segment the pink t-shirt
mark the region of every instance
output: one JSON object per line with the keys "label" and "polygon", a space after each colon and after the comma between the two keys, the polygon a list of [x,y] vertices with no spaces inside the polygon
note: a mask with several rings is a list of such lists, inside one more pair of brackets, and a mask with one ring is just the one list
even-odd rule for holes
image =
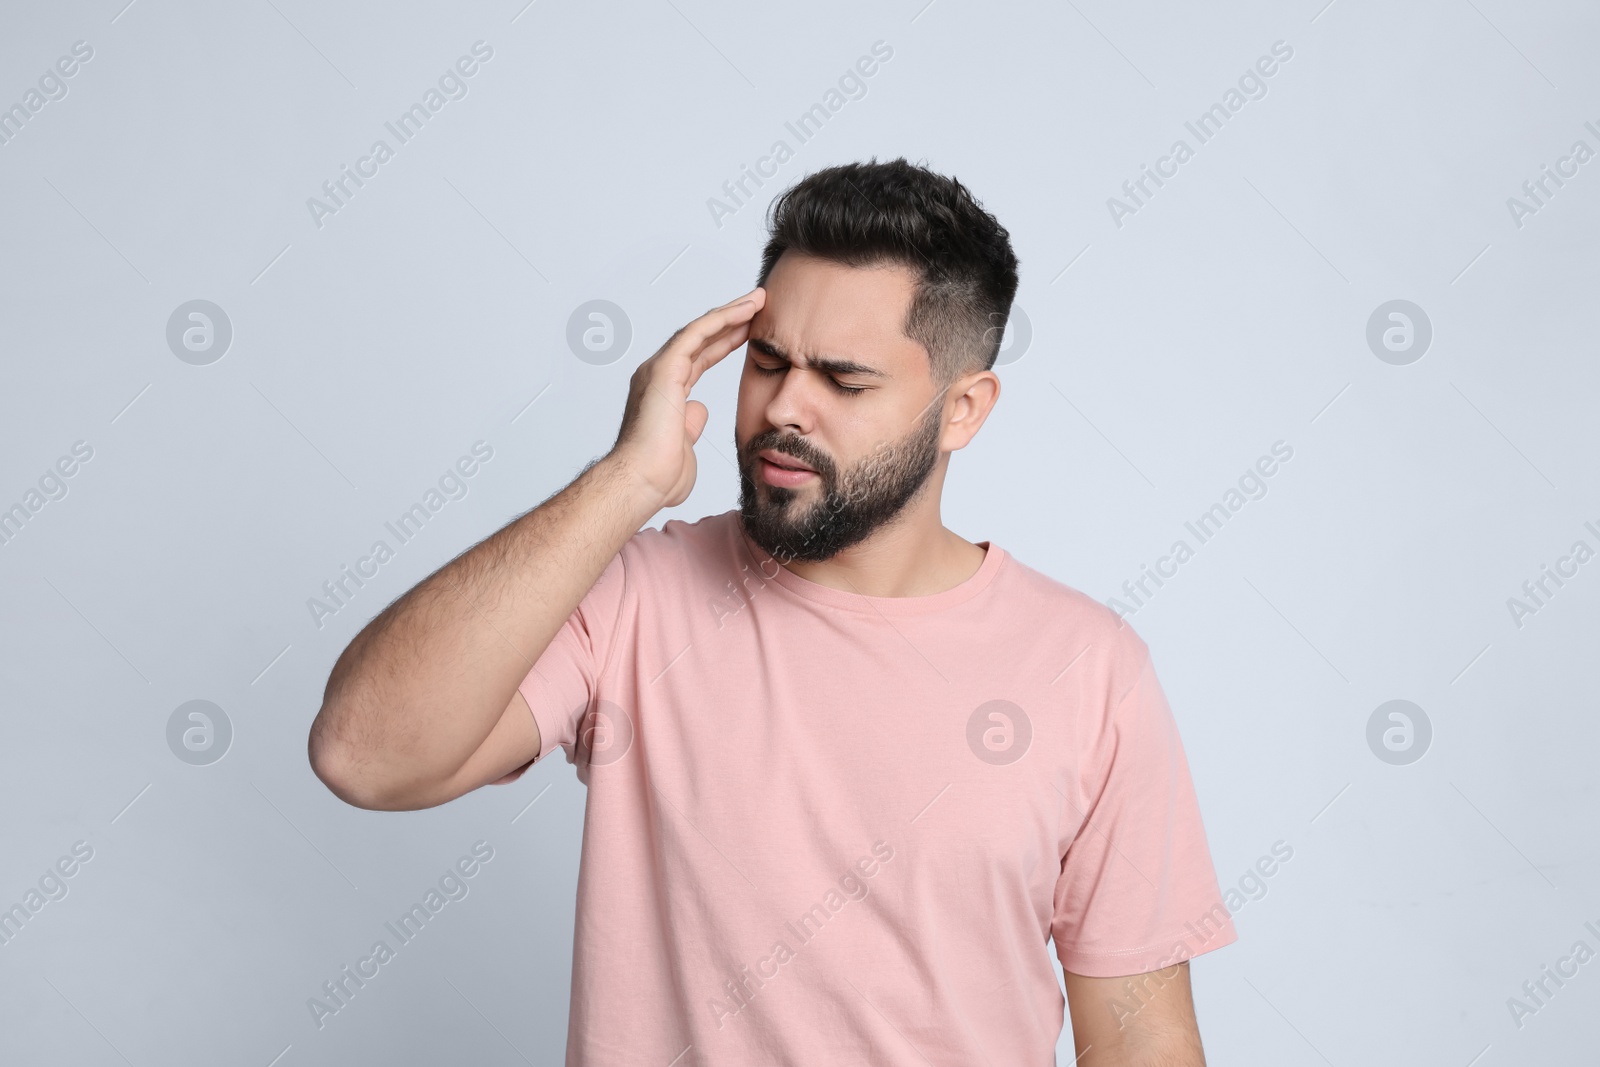
{"label": "pink t-shirt", "polygon": [[1105,605],[1019,562],[989,541],[981,568],[963,584],[928,597],[874,597],[826,587],[787,572],[750,539],[735,511],[637,532],[618,553],[520,686],[542,734],[541,760],[560,744],[588,789],[578,890],[567,1057],[568,1067],[765,1067],[780,1064],[1052,1066],[1065,1004],[1046,946],[1053,936],[1061,966],[1082,976],[1117,976],[1152,971],[1233,942],[1181,742],[1144,642]]}

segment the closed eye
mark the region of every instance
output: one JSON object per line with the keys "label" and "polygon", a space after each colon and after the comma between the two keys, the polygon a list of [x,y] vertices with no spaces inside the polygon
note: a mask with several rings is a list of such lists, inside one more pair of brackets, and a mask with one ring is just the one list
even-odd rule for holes
{"label": "closed eye", "polygon": [[[843,385],[830,376],[828,380],[835,390],[841,393],[849,395],[855,395],[865,392],[868,387],[851,387]],[[757,372],[766,375],[773,375],[781,373],[785,370],[787,365],[781,364],[774,367],[768,367],[752,360],[752,365]]]}

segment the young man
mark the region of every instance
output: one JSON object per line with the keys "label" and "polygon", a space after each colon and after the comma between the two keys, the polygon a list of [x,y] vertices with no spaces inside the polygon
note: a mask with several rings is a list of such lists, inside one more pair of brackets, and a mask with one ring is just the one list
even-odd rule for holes
{"label": "young man", "polygon": [[[1055,939],[1082,1067],[1203,1066],[1186,960],[1236,939],[1218,889],[1183,749],[1144,642],[1103,604],[1020,563],[992,542],[970,543],[941,524],[940,497],[951,453],[970,443],[1000,397],[993,364],[1018,280],[1007,232],[957,182],[901,160],[828,168],[805,179],[776,201],[757,289],[690,322],[635,371],[615,447],[558,493],[425,579],[361,631],[335,665],[308,744],[315,773],[348,803],[377,810],[423,809],[518,775],[560,745],[588,789],[577,907],[567,1063],[587,1067],[725,1065],[1052,1065],[1064,1010],[1046,942]],[[746,344],[734,433],[741,488],[739,510],[647,530],[642,524],[690,495],[707,408],[689,395],[708,368]],[[1049,480],[1046,463],[1016,476]]]}

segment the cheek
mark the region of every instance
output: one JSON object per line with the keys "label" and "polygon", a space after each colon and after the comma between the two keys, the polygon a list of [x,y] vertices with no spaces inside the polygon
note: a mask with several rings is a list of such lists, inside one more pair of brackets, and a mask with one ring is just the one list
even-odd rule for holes
{"label": "cheek", "polygon": [[747,397],[751,398],[768,391],[769,379],[759,373],[750,362],[746,361],[740,371],[738,394],[741,402],[745,401]]}
{"label": "cheek", "polygon": [[764,375],[747,364],[740,376],[737,390],[736,425],[742,431],[747,425],[766,429],[766,410],[780,390],[785,379],[783,375]]}
{"label": "cheek", "polygon": [[734,435],[737,446],[742,450],[756,435],[769,429],[765,421],[764,412],[767,402],[763,395],[764,391],[759,382],[741,381],[734,418]]}
{"label": "cheek", "polygon": [[760,407],[759,384],[755,382],[750,374],[746,373],[740,380],[736,396],[735,427],[741,437],[747,436],[749,425],[753,422]]}

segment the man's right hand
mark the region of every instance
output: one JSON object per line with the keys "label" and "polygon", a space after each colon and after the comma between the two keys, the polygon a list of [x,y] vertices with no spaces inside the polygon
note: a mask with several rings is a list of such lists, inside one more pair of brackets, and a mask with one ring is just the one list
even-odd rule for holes
{"label": "man's right hand", "polygon": [[707,423],[708,410],[687,396],[704,372],[748,339],[751,321],[766,299],[759,288],[690,322],[635,371],[618,439],[607,459],[591,465],[567,487],[435,571],[365,625],[335,663],[307,741],[312,770],[335,794],[356,806],[378,810],[410,810],[435,806],[489,783],[511,781],[537,758],[545,742],[519,686],[609,563],[656,510],[682,503],[693,488],[696,471],[693,446]]}
{"label": "man's right hand", "polygon": [[693,447],[708,421],[708,409],[688,396],[703,373],[748,340],[752,318],[764,305],[766,292],[759,287],[729,303],[709,311],[677,331],[654,355],[640,364],[632,375],[629,395],[618,436],[609,458],[628,471],[644,491],[658,500],[657,508],[674,507],[686,500],[695,483],[697,467]]}

